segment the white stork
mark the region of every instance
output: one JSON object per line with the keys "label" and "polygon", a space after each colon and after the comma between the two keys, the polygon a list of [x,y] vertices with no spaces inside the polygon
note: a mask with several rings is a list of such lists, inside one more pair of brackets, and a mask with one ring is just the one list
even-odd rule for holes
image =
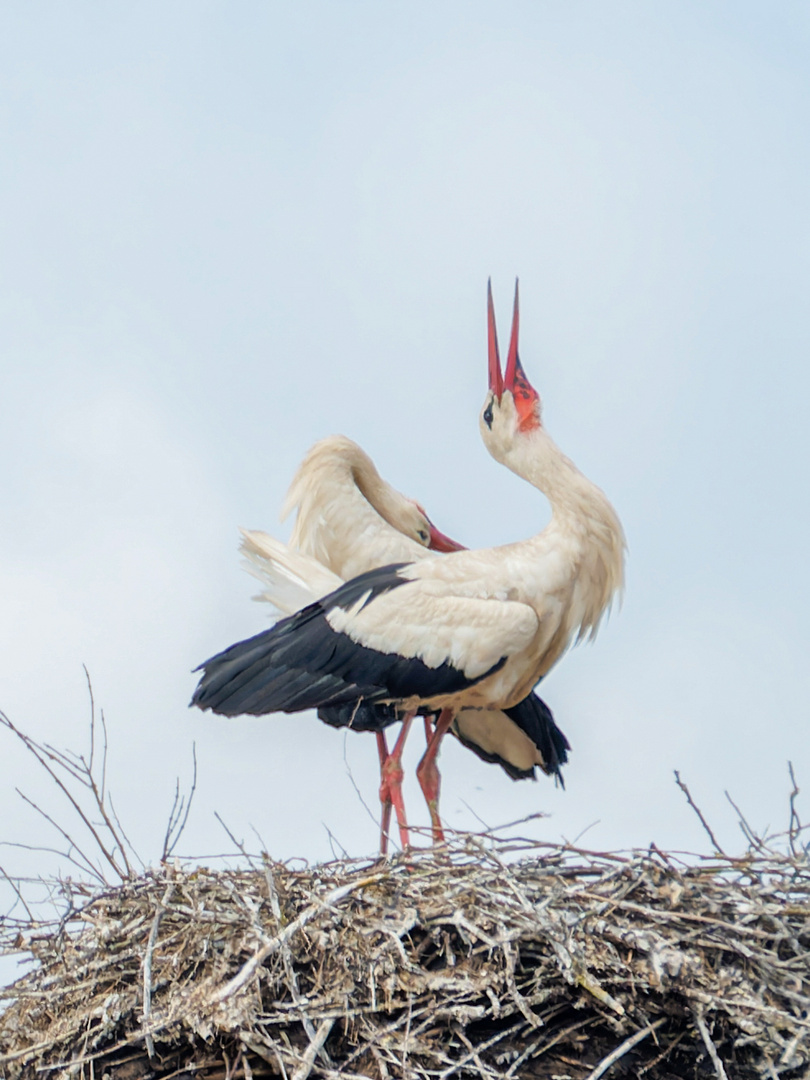
{"label": "white stork", "polygon": [[542,532],[527,540],[485,550],[453,552],[444,557],[382,567],[362,574],[273,627],[208,659],[191,703],[224,715],[260,714],[366,703],[393,705],[413,716],[420,709],[440,712],[435,731],[418,771],[423,790],[434,791],[432,815],[436,827],[439,778],[434,764],[440,741],[461,709],[509,709],[519,704],[575,640],[594,636],[602,618],[622,586],[625,544],[620,521],[606,497],[555,445],[542,424],[539,396],[527,379],[518,356],[519,307],[516,287],[511,340],[505,373],[501,373],[491,291],[488,295],[489,389],[480,418],[481,435],[491,455],[546,495],[552,506],[552,520]]}
{"label": "white stork", "polygon": [[[242,550],[249,570],[266,586],[256,598],[267,601],[283,614],[292,614],[340,586],[346,579],[384,564],[410,562],[436,552],[463,551],[463,547],[437,529],[419,503],[406,497],[383,480],[370,457],[359,445],[341,434],[322,439],[309,450],[294,476],[282,508],[282,521],[295,509],[296,518],[289,546],[260,531],[243,530]],[[406,717],[393,751],[389,752],[383,728],[399,720],[395,711],[378,709],[347,710],[325,708],[319,711],[320,718],[334,726],[350,726],[359,731],[372,730],[376,734],[381,770],[380,797],[382,806],[381,851],[386,852],[392,807],[395,809],[403,847],[408,845],[408,830],[401,788],[403,776],[401,758],[413,717]],[[432,737],[430,721],[426,716],[425,725]]]}

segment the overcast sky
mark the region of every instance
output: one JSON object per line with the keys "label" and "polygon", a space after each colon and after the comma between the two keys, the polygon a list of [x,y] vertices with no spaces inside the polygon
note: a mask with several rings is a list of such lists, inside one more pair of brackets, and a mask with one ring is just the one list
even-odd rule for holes
{"label": "overcast sky", "polygon": [[[312,441],[338,431],[359,441],[391,482],[423,503],[440,528],[474,548],[528,537],[549,519],[545,498],[487,457],[477,430],[486,387],[486,280],[491,274],[502,337],[507,335],[514,276],[521,276],[521,354],[554,440],[613,500],[629,537],[627,596],[593,645],[574,649],[545,680],[543,693],[573,745],[564,793],[549,782],[515,783],[450,740],[442,755],[444,817],[455,828],[496,825],[540,810],[552,815],[527,827],[535,835],[604,847],[647,845],[706,850],[706,840],[671,775],[678,768],[724,844],[742,846],[726,788],[758,829],[787,825],[788,758],[810,790],[808,568],[810,17],[806,3],[693,2],[361,3],[8,3],[0,10],[0,312],[1,328],[0,707],[28,733],[61,747],[83,748],[87,727],[86,664],[110,730],[110,783],[119,814],[146,861],[157,857],[177,775],[187,785],[196,741],[199,790],[182,851],[200,855],[230,847],[213,812],[256,849],[254,827],[276,858],[330,856],[329,830],[352,855],[374,851],[378,832],[351,779],[376,813],[377,764],[373,738],[330,731],[312,715],[226,720],[187,709],[199,661],[268,625],[237,555],[239,525],[289,535],[277,514],[294,469]],[[0,839],[40,843],[48,835],[13,791],[17,785],[58,815],[60,803],[4,731],[0,733]],[[428,818],[412,782],[405,796],[417,824]],[[420,733],[413,732],[408,770],[422,751]],[[17,867],[20,852],[0,851],[2,866]]]}

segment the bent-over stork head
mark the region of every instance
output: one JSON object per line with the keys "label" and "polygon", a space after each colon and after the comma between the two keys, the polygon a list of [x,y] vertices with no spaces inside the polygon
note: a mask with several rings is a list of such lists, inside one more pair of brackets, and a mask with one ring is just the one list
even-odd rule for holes
{"label": "bent-over stork head", "polygon": [[416,511],[418,516],[415,522],[416,528],[415,532],[411,533],[413,539],[432,550],[445,553],[466,550],[466,548],[437,529],[421,505],[414,501],[412,504]]}
{"label": "bent-over stork head", "polygon": [[502,460],[504,450],[514,445],[519,438],[541,428],[541,402],[538,394],[527,378],[518,354],[519,316],[519,293],[516,279],[512,327],[506,368],[502,375],[499,353],[491,286],[488,282],[488,334],[489,390],[480,418],[482,437],[489,450],[498,460]]}
{"label": "bent-over stork head", "polygon": [[388,491],[384,504],[371,502],[388,523],[405,536],[426,548],[439,552],[451,552],[467,549],[436,528],[424,509],[417,501],[403,495],[387,485]]}

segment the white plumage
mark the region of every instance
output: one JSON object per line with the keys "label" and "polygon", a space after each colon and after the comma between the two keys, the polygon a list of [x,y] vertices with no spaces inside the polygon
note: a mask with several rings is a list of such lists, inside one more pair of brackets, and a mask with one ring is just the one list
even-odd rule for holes
{"label": "white plumage", "polygon": [[[558,449],[542,425],[539,396],[527,380],[518,356],[518,298],[516,290],[511,342],[505,373],[501,373],[491,293],[488,298],[489,390],[480,418],[481,435],[490,454],[549,498],[553,518],[542,532],[528,540],[486,550],[457,552],[367,574],[324,597],[321,603],[208,661],[194,700],[199,706],[227,713],[290,710],[363,699],[411,710],[442,711],[427,753],[419,768],[424,790],[439,786],[434,761],[441,738],[464,707],[506,709],[519,704],[575,640],[593,635],[622,585],[625,543],[618,517],[604,494]],[[441,831],[435,814],[433,831]]]}

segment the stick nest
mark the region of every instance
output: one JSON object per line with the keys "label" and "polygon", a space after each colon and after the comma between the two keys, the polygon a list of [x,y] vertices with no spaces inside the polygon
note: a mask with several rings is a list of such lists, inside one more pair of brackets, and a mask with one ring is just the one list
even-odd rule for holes
{"label": "stick nest", "polygon": [[0,1017],[0,1063],[6,1078],[79,1076],[94,1080],[189,1077],[222,1080],[278,1075],[294,1080],[316,1077],[589,1077],[810,1077],[810,868],[806,855],[752,851],[745,859],[710,858],[691,865],[656,851],[628,855],[600,854],[537,843],[465,836],[436,851],[417,851],[384,863],[341,861],[298,871],[265,859],[244,870],[185,869],[169,865],[104,891],[62,884],[63,917],[50,925],[4,919],[0,941],[6,952],[31,952],[31,970],[3,993],[8,1004]]}

